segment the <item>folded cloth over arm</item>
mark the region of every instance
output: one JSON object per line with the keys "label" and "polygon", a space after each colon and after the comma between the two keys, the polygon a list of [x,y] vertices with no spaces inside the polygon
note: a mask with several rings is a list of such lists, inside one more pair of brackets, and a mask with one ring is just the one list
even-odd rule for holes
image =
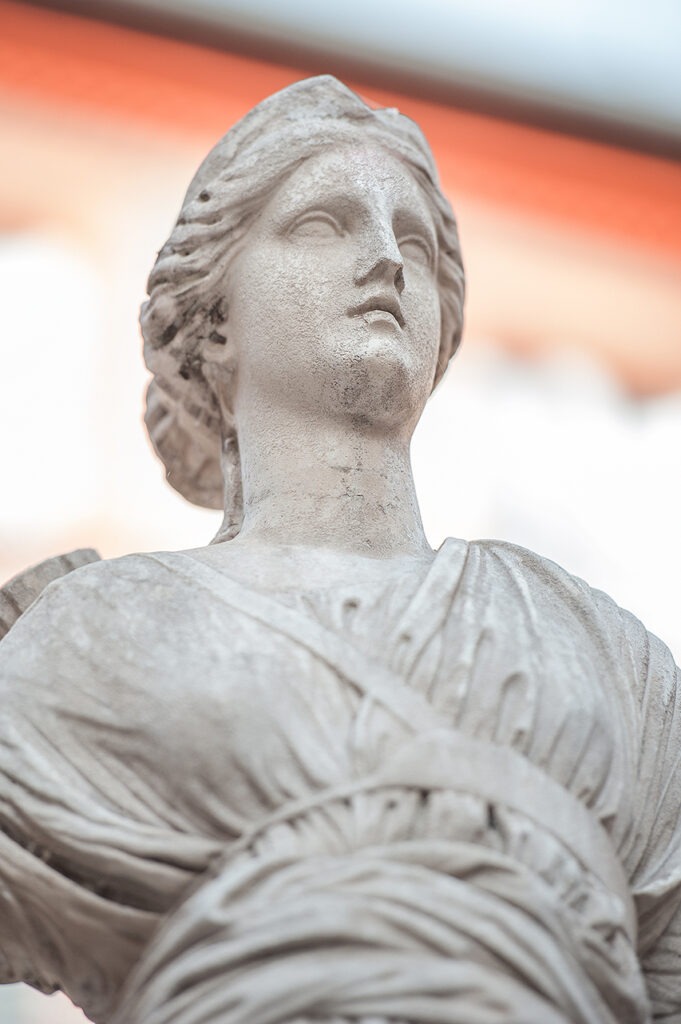
{"label": "folded cloth over arm", "polygon": [[639,743],[638,783],[634,801],[634,828],[625,858],[639,917],[639,950],[656,1024],[681,1024],[681,673],[665,645],[631,616],[629,636],[638,679]]}

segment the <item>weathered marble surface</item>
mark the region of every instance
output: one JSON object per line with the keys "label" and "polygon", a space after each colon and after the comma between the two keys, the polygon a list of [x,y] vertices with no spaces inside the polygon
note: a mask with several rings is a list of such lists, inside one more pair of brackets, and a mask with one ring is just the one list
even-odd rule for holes
{"label": "weathered marble surface", "polygon": [[0,590],[0,639],[4,636],[19,618],[42,592],[48,584],[89,563],[99,560],[100,556],[94,549],[80,549],[63,555],[50,558],[26,570],[4,584]]}
{"label": "weathered marble surface", "polygon": [[[373,111],[332,78],[300,83],[262,103],[215,147],[191,184],[176,227],[156,262],[142,319],[147,362],[154,373],[146,422],[173,484],[193,501],[226,508],[217,542],[195,551],[136,555],[83,565],[48,585],[27,611],[19,604],[0,649],[0,977],[64,990],[97,1021],[118,1024],[301,1024],[313,1021],[430,1024],[681,1024],[681,724],[677,670],[665,646],[611,600],[545,559],[507,543],[450,540],[435,554],[423,535],[409,464],[409,441],[423,406],[461,338],[463,276],[454,219],[439,189],[431,155],[416,126],[393,111]],[[44,583],[37,575],[12,584],[32,596]]]}

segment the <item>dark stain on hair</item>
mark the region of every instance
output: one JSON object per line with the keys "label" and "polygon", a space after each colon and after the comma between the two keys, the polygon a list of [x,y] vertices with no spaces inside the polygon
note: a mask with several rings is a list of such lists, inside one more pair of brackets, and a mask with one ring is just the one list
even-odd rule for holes
{"label": "dark stain on hair", "polygon": [[210,200],[211,196],[208,191],[204,189],[200,192],[198,197],[201,202],[206,202]]}
{"label": "dark stain on hair", "polygon": [[187,355],[178,370],[179,374],[184,380],[188,380],[192,378],[203,381],[204,377],[202,367],[202,361],[200,356],[195,353]]}
{"label": "dark stain on hair", "polygon": [[226,344],[227,340],[226,336],[222,334],[217,331],[213,330],[209,336],[209,340],[215,344],[224,345]]}
{"label": "dark stain on hair", "polygon": [[171,322],[163,331],[161,335],[161,348],[172,342],[178,331],[178,326]]}
{"label": "dark stain on hair", "polygon": [[226,320],[226,315],[223,306],[223,300],[219,297],[210,308],[208,312],[208,316],[212,324],[221,324]]}

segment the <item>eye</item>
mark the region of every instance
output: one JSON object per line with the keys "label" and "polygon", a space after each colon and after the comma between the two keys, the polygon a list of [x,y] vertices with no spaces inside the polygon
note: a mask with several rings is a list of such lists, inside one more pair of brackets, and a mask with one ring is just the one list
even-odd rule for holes
{"label": "eye", "polygon": [[431,247],[428,241],[420,236],[416,235],[410,235],[399,239],[398,244],[400,250],[405,260],[418,262],[427,267],[432,268],[434,261],[434,255]]}
{"label": "eye", "polygon": [[331,240],[344,234],[342,226],[337,219],[327,212],[322,210],[313,210],[297,219],[288,232],[289,237],[305,239]]}

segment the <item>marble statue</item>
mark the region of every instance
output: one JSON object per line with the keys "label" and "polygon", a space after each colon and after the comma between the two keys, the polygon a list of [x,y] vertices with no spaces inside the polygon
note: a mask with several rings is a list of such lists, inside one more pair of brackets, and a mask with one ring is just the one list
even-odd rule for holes
{"label": "marble statue", "polygon": [[410,434],[461,337],[464,278],[455,222],[421,131],[395,110],[372,109],[335,79],[324,76],[297,83],[261,103],[216,144],[189,187],[176,225],[151,274],[141,321],[150,371],[147,425],[172,485],[193,502],[226,510],[215,542],[197,550],[132,555],[107,561],[88,551],[23,574],[3,591],[0,615],[0,980],[63,990],[101,1024],[681,1024],[681,715],[677,671],[668,650],[629,613],[546,559],[505,542],[449,540],[434,554],[421,526],[409,461]]}

